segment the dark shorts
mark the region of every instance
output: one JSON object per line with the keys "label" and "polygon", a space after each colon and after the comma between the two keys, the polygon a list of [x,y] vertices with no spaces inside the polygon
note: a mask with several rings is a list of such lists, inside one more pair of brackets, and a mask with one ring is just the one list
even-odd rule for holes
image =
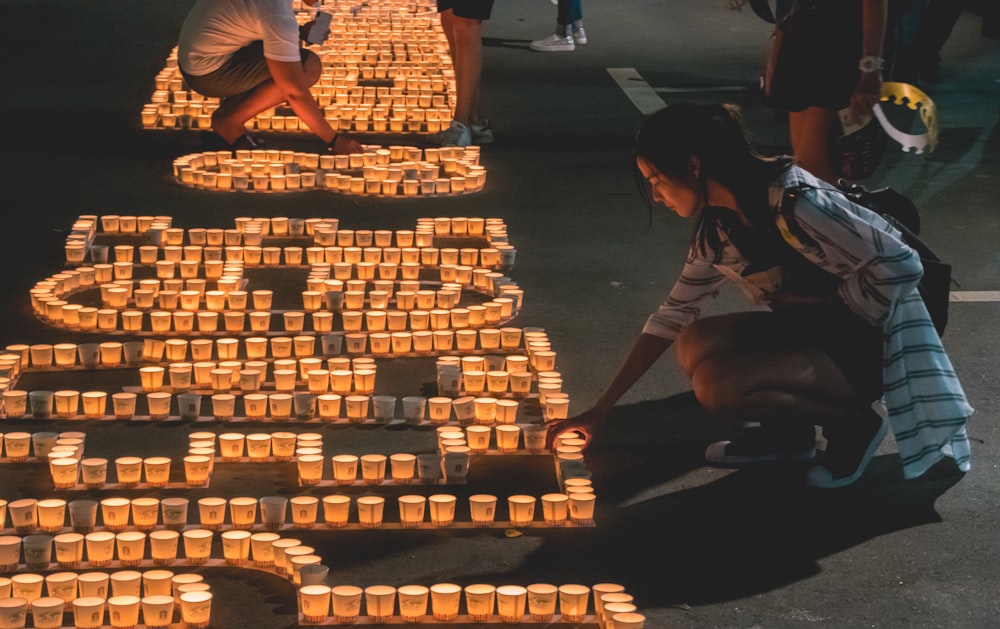
{"label": "dark shorts", "polygon": [[[799,57],[809,62],[799,66],[803,69],[793,77],[801,98],[796,106],[786,108],[791,111],[800,111],[810,107],[820,107],[837,110],[848,107],[851,96],[860,78],[858,63],[862,56],[862,23],[861,2],[857,0],[818,0],[813,5],[811,17],[803,26],[804,33],[799,48]],[[790,10],[791,0],[781,0],[776,8],[779,20]]]}
{"label": "dark shorts", "polygon": [[[223,66],[206,75],[191,76],[181,68],[181,73],[189,87],[204,96],[224,98],[248,92],[272,78],[263,51],[263,42],[256,41],[234,53]],[[310,56],[316,56],[312,51],[300,49],[303,65]]]}
{"label": "dark shorts", "polygon": [[827,354],[862,399],[874,401],[882,397],[883,391],[882,367],[883,363],[883,335],[881,327],[870,325],[843,305],[830,306],[795,306],[779,309],[772,313],[775,329],[779,331],[782,342],[793,348],[804,348],[815,347]]}
{"label": "dark shorts", "polygon": [[451,9],[455,16],[469,19],[488,20],[491,16],[494,0],[437,0],[437,6],[439,13]]}

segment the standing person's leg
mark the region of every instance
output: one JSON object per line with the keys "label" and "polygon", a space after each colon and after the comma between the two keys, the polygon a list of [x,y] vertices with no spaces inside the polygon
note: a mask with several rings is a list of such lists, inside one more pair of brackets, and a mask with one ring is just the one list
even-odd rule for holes
{"label": "standing person's leg", "polygon": [[[588,41],[583,25],[582,0],[567,0],[570,4],[569,22],[572,26],[571,34],[575,45],[586,45]],[[565,0],[560,0],[560,7]]]}
{"label": "standing person's leg", "polygon": [[799,165],[821,179],[834,184],[839,177],[830,159],[830,148],[839,119],[835,110],[819,107],[810,107],[804,110],[789,113],[790,140],[793,154]]}
{"label": "standing person's leg", "polygon": [[[573,36],[574,32],[574,22],[579,19],[582,34],[582,14],[580,0],[558,0],[557,11],[557,22],[555,30],[552,34],[545,38],[531,42],[530,49],[540,52],[567,52],[575,50],[576,43]],[[583,43],[586,43],[585,34]]]}
{"label": "standing person's leg", "polygon": [[438,0],[442,26],[445,31],[449,44],[455,76],[456,88],[456,100],[452,125],[439,136],[442,145],[465,146],[471,144],[474,134],[480,143],[492,142],[492,131],[482,117],[479,102],[479,91],[482,68],[482,24],[491,14],[493,0]]}
{"label": "standing person's leg", "polygon": [[482,66],[482,55],[481,20],[453,16],[452,21],[453,25],[454,51],[453,62],[456,80],[456,102],[454,120],[466,125],[476,121],[479,88]]}
{"label": "standing person's leg", "polygon": [[917,67],[921,79],[929,83],[938,83],[941,78],[941,50],[950,36],[964,8],[964,3],[960,0],[930,0],[923,12],[915,42],[915,50]]}

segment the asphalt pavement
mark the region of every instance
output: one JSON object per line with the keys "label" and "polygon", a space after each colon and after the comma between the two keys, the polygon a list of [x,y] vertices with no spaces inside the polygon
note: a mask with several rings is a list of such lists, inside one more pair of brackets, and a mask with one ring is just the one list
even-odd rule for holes
{"label": "asphalt pavement", "polygon": [[[584,7],[589,43],[570,53],[536,53],[527,44],[551,31],[556,7],[544,0],[499,0],[484,32],[483,104],[496,132],[496,143],[482,148],[487,187],[476,195],[420,200],[346,197],[323,191],[281,195],[216,194],[180,186],[171,175],[172,159],[200,149],[197,133],[142,130],[138,115],[175,40],[190,2],[0,0],[0,65],[5,86],[0,99],[1,228],[0,233],[0,346],[79,339],[32,317],[27,292],[36,281],[63,268],[62,241],[80,214],[169,214],[180,227],[230,227],[237,216],[335,216],[354,228],[407,229],[423,216],[503,217],[518,255],[511,276],[526,292],[516,326],[544,326],[554,345],[573,413],[586,409],[609,379],[650,311],[663,299],[683,261],[691,226],[662,208],[647,209],[636,189],[628,147],[643,114],[608,70],[626,68],[663,101],[732,102],[740,105],[759,145],[772,153],[788,150],[783,118],[764,107],[756,88],[769,27],[749,11],[732,11],[724,0],[589,0]],[[944,50],[944,81],[927,89],[937,108],[941,143],[933,154],[917,155],[891,149],[870,185],[892,185],[918,202],[925,238],[953,268],[957,286],[944,342],[976,414],[971,418],[972,470],[964,475],[944,461],[918,480],[903,480],[894,443],[888,438],[858,485],[839,492],[807,490],[797,468],[733,471],[707,467],[701,456],[706,443],[735,433],[738,427],[700,411],[681,372],[668,354],[625,398],[586,459],[598,494],[597,527],[584,529],[458,530],[303,532],[300,538],[319,549],[335,583],[622,583],[652,627],[996,627],[1000,622],[1000,487],[996,421],[1000,415],[1000,214],[1000,45],[980,36],[981,17],[967,10]],[[205,571],[217,594],[212,627],[292,627],[296,621],[294,589],[275,577],[231,569]],[[182,452],[190,427],[79,422],[95,451]],[[541,494],[556,488],[549,463],[526,459],[524,466],[485,461],[470,480],[468,490]],[[286,468],[243,466],[223,472],[191,496],[297,493]],[[431,448],[430,431],[328,429],[323,434],[330,453]],[[0,469],[2,499],[53,493],[28,467]],[[270,145],[317,152],[318,140],[275,134]],[[380,387],[413,378],[413,370],[387,365]],[[736,292],[725,292],[712,313],[744,307]],[[1,420],[0,431],[39,430],[30,420]],[[426,382],[434,378],[428,362],[413,364]]]}

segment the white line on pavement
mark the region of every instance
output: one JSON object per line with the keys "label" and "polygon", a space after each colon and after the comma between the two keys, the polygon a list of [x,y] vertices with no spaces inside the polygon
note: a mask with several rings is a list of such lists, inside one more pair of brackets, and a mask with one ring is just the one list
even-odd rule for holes
{"label": "white line on pavement", "polygon": [[949,299],[952,302],[1000,302],[1000,291],[951,291]]}
{"label": "white line on pavement", "polygon": [[627,96],[642,114],[647,115],[662,109],[666,104],[655,91],[641,76],[635,68],[607,68],[608,72]]}

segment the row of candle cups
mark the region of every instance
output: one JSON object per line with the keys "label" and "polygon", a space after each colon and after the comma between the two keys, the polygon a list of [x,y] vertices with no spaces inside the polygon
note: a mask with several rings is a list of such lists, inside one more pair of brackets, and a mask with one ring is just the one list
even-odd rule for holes
{"label": "row of candle cups", "polygon": [[[369,246],[388,247],[395,243],[396,247],[431,246],[431,240],[418,238],[419,234],[428,233],[432,236],[467,237],[482,237],[493,231],[506,229],[502,218],[454,217],[427,217],[418,219],[415,230],[396,230],[340,229],[338,218],[294,218],[277,216],[273,217],[236,217],[234,229],[245,236],[258,230],[263,236],[284,237],[314,236],[318,230],[332,230],[341,246]],[[130,216],[108,214],[104,215],[82,215],[76,220],[91,225],[99,219],[102,234],[144,234],[157,223],[168,225],[164,234],[164,245],[183,245],[186,238],[190,245],[216,246],[235,244],[234,237],[221,228],[185,228],[171,227],[172,216]],[[287,162],[315,157],[320,169],[355,168],[402,159],[404,151],[415,149],[402,146],[389,146],[387,160],[384,152],[376,151],[374,161],[367,165],[365,155],[344,156],[305,154],[297,154],[291,151],[265,150],[240,150],[235,153],[237,161],[278,161]],[[456,158],[465,151],[452,146],[446,154],[446,158]],[[226,159],[232,156],[232,151],[216,152],[217,159]],[[336,160],[349,160],[343,164]],[[350,160],[359,160],[353,165]],[[206,160],[210,153],[204,153]]]}
{"label": "row of candle cups", "polygon": [[[54,561],[60,569],[101,568],[111,567],[116,559],[121,566],[135,568],[149,562],[156,566],[169,567],[181,561],[187,565],[204,565],[210,560],[215,532],[205,528],[191,528],[184,530],[159,529],[148,532],[129,530],[120,532],[100,531],[88,533],[32,534],[24,537],[0,536],[0,555],[5,571],[14,572],[19,568],[18,558],[23,548],[24,564],[27,570],[49,570]],[[249,530],[231,529],[219,533],[224,561],[228,564],[242,566],[249,561],[252,534]],[[177,556],[181,548],[184,554],[183,561]],[[258,555],[264,552],[255,548]]]}
{"label": "row of candle cups", "polygon": [[[394,230],[340,229],[338,218],[294,218],[278,216],[274,217],[236,217],[235,229],[242,233],[260,231],[263,236],[284,237],[313,236],[317,230],[332,229],[337,235],[338,244],[389,247],[394,241],[397,247],[430,246],[432,241],[417,239],[415,234],[428,232],[433,236],[468,237],[482,237],[493,231],[506,228],[503,219],[471,217],[426,217],[418,219],[416,230]],[[81,215],[76,221],[92,226],[99,219],[102,234],[144,234],[157,223],[167,225],[163,243],[173,245],[182,245],[186,233],[189,245],[226,245],[226,230],[221,228],[171,228],[172,216],[138,216],[107,214],[103,215]],[[276,161],[289,162],[299,159],[308,160],[315,156],[321,169],[343,168],[355,168],[402,159],[405,151],[414,149],[402,146],[389,146],[388,155],[376,150],[374,161],[368,164],[364,155],[345,156],[321,155],[264,149],[235,151],[237,161]],[[466,150],[453,147],[443,154],[448,158],[458,158]],[[232,156],[232,151],[216,152],[216,159],[226,159]],[[206,160],[211,153],[204,153]],[[349,162],[360,159],[359,163]],[[434,154],[442,154],[440,149]],[[342,163],[337,160],[349,160]]]}
{"label": "row of candle cups", "polygon": [[3,454],[10,462],[23,462],[28,460],[33,453],[37,460],[46,461],[52,452],[68,451],[74,455],[82,455],[86,437],[85,433],[77,431],[67,431],[59,433],[46,431],[32,433],[21,431],[12,431],[2,435]]}
{"label": "row of candle cups", "polygon": [[[355,393],[314,393],[306,391],[294,391],[290,382],[288,392],[215,393],[208,396],[195,392],[174,393],[155,389],[155,381],[147,393],[118,392],[61,390],[57,391],[38,390],[34,391],[8,390],[3,392],[4,413],[7,418],[22,418],[30,408],[32,418],[101,419],[109,417],[122,421],[136,419],[139,399],[144,400],[149,419],[162,420],[173,416],[192,421],[210,416],[218,421],[230,421],[238,417],[259,421],[268,417],[276,421],[295,419],[302,421],[319,420],[386,423],[399,417],[397,410],[400,405],[397,396],[371,394],[367,384],[375,378],[363,370],[352,374]],[[402,419],[410,423],[448,423],[454,418],[459,424],[510,425],[517,421],[520,404],[517,400],[479,395],[454,398],[443,396],[403,396],[402,401]],[[548,420],[564,419],[568,416],[569,398],[560,393],[552,393],[542,402],[543,416]],[[211,369],[214,380],[209,386],[227,391],[232,389],[232,371],[225,369]],[[15,460],[25,460],[27,448],[23,440],[8,450],[8,456]],[[244,391],[257,391],[246,380],[255,374],[242,369],[240,381]],[[191,384],[172,375],[178,389],[184,391]],[[26,441],[28,434],[13,433],[9,440],[21,437]],[[205,410],[203,401],[207,396],[211,406]],[[536,441],[531,441],[527,449],[536,450]],[[113,415],[107,415],[109,397]],[[292,378],[279,370],[278,376]]]}
{"label": "row of candle cups", "polygon": [[[303,310],[307,312],[326,310],[337,312],[352,310],[385,311],[390,309],[390,303],[398,311],[431,311],[435,309],[451,310],[459,308],[462,287],[470,283],[455,285],[451,283],[439,290],[420,289],[421,283],[417,280],[418,264],[402,264],[412,278],[398,281],[400,290],[395,290],[395,279],[348,279],[346,273],[340,276],[346,279],[330,279],[326,271],[312,275],[307,280],[308,290],[301,292]],[[253,290],[253,306],[249,309],[246,290],[207,290],[204,279],[168,280],[139,280],[137,289],[135,281],[127,279],[103,283],[100,287],[103,308],[176,311],[196,312],[267,311],[272,308],[271,291]],[[476,327],[499,324],[502,320],[509,319],[520,306],[520,294],[499,297],[483,303],[464,306],[469,312],[459,312],[465,317],[456,320],[455,328]],[[474,275],[483,274],[482,282],[487,283],[506,276],[489,270],[466,267]],[[45,317],[59,321],[67,317],[51,311],[50,301],[73,302],[57,298],[45,301]],[[358,269],[370,264],[369,272],[376,266],[372,263],[360,263]],[[505,285],[504,292],[510,293],[516,290]],[[46,290],[36,298],[50,297]],[[494,294],[485,285],[483,293]],[[349,264],[335,262],[334,267]],[[328,263],[317,263],[314,267],[324,266]],[[383,263],[378,268],[394,265]],[[374,288],[368,291],[369,280]]]}
{"label": "row of candle cups", "polygon": [[322,623],[331,619],[336,623],[357,623],[362,617],[374,622],[387,622],[395,618],[398,605],[399,616],[406,622],[423,622],[430,617],[437,621],[450,622],[458,620],[461,610],[474,622],[497,620],[508,623],[553,621],[558,610],[563,622],[582,622],[587,619],[592,593],[594,598],[595,617],[608,629],[643,629],[644,617],[636,612],[632,597],[618,584],[598,584],[592,588],[579,584],[556,585],[538,582],[527,586],[511,585],[470,584],[464,587],[451,583],[437,583],[429,587],[418,585],[389,586],[379,585],[363,588],[347,585],[329,586],[321,584],[299,587],[299,609],[306,623]]}
{"label": "row of candle cups", "polygon": [[[513,262],[512,246],[447,248],[426,247],[392,247],[339,245],[336,238],[346,231],[321,230],[316,236],[316,244],[310,247],[294,246],[264,246],[260,244],[241,244],[220,246],[180,245],[161,246],[153,245],[116,245],[92,244],[89,248],[92,263],[109,264],[109,252],[115,253],[112,268],[113,277],[117,266],[119,276],[128,275],[127,265],[136,265],[153,268],[158,279],[197,278],[202,273],[205,262],[243,261],[248,266],[279,266],[283,261],[285,266],[298,266],[324,263],[350,265],[338,268],[337,279],[349,279],[353,276],[363,279],[373,279],[373,274],[366,265],[379,265],[377,270],[382,279],[395,279],[402,265],[420,264],[425,267],[462,266],[477,268],[509,267]],[[226,233],[232,232],[235,240],[250,239],[242,232],[232,229]],[[212,274],[210,268],[203,271],[207,278]]]}
{"label": "row of candle cups", "polygon": [[[190,334],[247,333],[265,334],[272,331],[274,316],[268,311],[227,310],[223,312],[200,310],[154,310],[147,312],[141,309],[98,308],[43,298],[38,303],[37,314],[53,324],[71,329],[111,332],[115,331]],[[439,309],[428,311],[346,311],[340,314],[348,332],[361,332],[362,324],[371,321],[371,329],[356,339],[367,338],[367,334],[386,330],[391,319],[394,326],[414,332],[452,332],[465,331],[465,335],[439,334],[438,346],[446,345],[453,347],[458,344],[470,351],[480,348],[486,351],[499,347],[483,340],[475,328],[486,324],[485,317],[482,323],[470,323],[470,309],[457,307],[449,310]],[[292,311],[282,313],[278,331],[302,336],[307,330],[307,320],[314,334],[334,334],[335,313],[316,311],[310,313]],[[121,364],[120,354],[117,360],[112,356],[98,363],[91,362],[88,366],[112,366]],[[418,333],[417,339],[430,340],[433,347],[433,336]],[[391,351],[391,337],[375,337],[388,339],[385,354]],[[365,346],[355,346],[355,354],[364,351]],[[56,360],[47,363],[43,358],[39,364],[51,366]],[[141,357],[141,347],[131,358]],[[70,366],[67,354],[65,366]],[[130,355],[124,356],[128,364]]]}
{"label": "row of candle cups", "polygon": [[[80,596],[68,602],[56,597],[40,597],[30,601],[22,597],[0,598],[0,629],[21,629],[26,626],[27,617],[31,617],[34,629],[55,629],[65,627],[77,629],[96,629],[107,626],[117,629],[134,629],[139,625],[140,613],[144,626],[148,629],[172,627],[176,608],[180,610],[184,626],[190,629],[208,628],[210,622],[212,593],[206,589],[180,593],[175,602],[174,596],[154,595],[141,598],[133,595],[121,595],[108,598]],[[72,624],[67,625],[64,620],[65,612],[71,612]]]}
{"label": "row of candle cups", "polygon": [[140,572],[131,570],[79,573],[68,571],[45,575],[23,573],[0,579],[0,627],[23,627],[26,614],[30,612],[35,629],[63,627],[63,612],[74,610],[74,626],[99,627],[103,625],[104,608],[98,601],[105,602],[111,627],[126,629],[136,625],[141,611],[144,625],[149,628],[171,627],[175,619],[202,626],[207,625],[210,617],[211,588],[198,573],[175,574],[169,570],[157,569]]}
{"label": "row of candle cups", "polygon": [[[286,265],[299,266],[304,253],[306,264],[330,263],[375,264],[397,264],[397,269],[382,265],[379,272],[386,275],[399,271],[405,279],[414,279],[415,273],[410,268],[418,263],[426,267],[463,266],[479,269],[509,268],[514,262],[516,250],[503,241],[479,250],[478,260],[474,262],[468,248],[462,248],[462,258],[455,257],[452,248],[439,249],[428,244],[421,247],[384,247],[340,245],[353,239],[351,235],[347,238],[339,238],[349,230],[318,229],[315,236],[316,247],[266,247],[255,244],[216,246],[190,245],[145,245],[139,247],[139,260],[135,260],[134,245],[115,245],[115,263],[108,265],[109,245],[97,244],[78,238],[67,243],[74,246],[73,264],[82,264],[87,250],[95,266],[72,269],[80,272],[74,284],[85,287],[94,282],[127,279],[133,275],[132,264],[155,267],[158,279],[171,279],[178,274],[183,278],[197,278],[203,268],[207,279],[219,278],[219,263],[257,265],[277,265],[283,255]],[[255,243],[258,239],[249,235],[255,233],[227,230]],[[357,268],[357,275],[374,277],[374,271],[363,271],[364,266]],[[431,236],[425,232],[424,241]],[[159,259],[160,249],[164,259]]]}

